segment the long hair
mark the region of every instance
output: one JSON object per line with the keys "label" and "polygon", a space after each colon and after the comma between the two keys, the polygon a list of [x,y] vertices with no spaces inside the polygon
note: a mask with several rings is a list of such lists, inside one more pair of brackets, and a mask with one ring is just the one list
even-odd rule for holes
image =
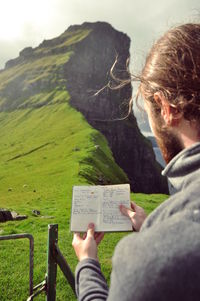
{"label": "long hair", "polygon": [[171,106],[172,106],[182,113],[184,118],[191,121],[196,121],[200,124],[200,24],[185,24],[174,28],[165,33],[153,46],[146,59],[146,62],[140,77],[140,84],[138,92],[142,94],[145,100],[152,102],[155,108],[158,104],[154,100],[153,95],[157,92],[162,92],[165,97],[169,102]]}
{"label": "long hair", "polygon": [[[179,112],[181,112],[186,120],[195,121],[200,125],[200,24],[190,23],[188,24],[184,24],[169,30],[153,45],[148,55],[143,69],[140,75],[129,74],[129,78],[125,81],[115,77],[113,71],[116,63],[116,61],[111,69],[111,77],[116,81],[116,87],[110,87],[115,89],[120,88],[133,81],[140,82],[135,98],[137,103],[140,96],[152,103],[152,107],[155,114],[160,112],[160,108],[154,99],[154,93],[161,91],[172,107],[173,107]],[[131,112],[133,100],[132,98],[129,105],[129,112]]]}

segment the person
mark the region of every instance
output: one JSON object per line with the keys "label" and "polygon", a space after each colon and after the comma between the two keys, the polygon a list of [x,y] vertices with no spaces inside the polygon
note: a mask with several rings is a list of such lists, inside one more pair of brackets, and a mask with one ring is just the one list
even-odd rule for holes
{"label": "person", "polygon": [[162,174],[167,176],[174,188],[174,193],[147,217],[142,209],[133,202],[130,209],[120,205],[120,211],[131,219],[134,229],[137,233],[127,235],[117,244],[112,261],[111,285],[109,289],[102,273],[98,259],[97,246],[103,238],[103,233],[95,233],[95,225],[89,224],[86,236],[82,237],[75,232],[72,245],[79,260],[75,276],[77,296],[79,300],[139,301],[200,300],[200,24],[191,23],[178,26],[165,33],[153,46],[148,56],[140,77],[140,84],[138,92],[143,97],[148,118],[157,141],[167,165]]}

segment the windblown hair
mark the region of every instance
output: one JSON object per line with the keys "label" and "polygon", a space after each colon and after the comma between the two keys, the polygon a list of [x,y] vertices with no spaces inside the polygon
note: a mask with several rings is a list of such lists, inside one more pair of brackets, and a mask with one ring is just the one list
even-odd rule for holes
{"label": "windblown hair", "polygon": [[[152,47],[146,59],[145,65],[140,75],[138,76],[130,75],[130,81],[139,81],[140,83],[136,97],[136,101],[141,94],[145,100],[150,101],[153,105],[154,111],[158,111],[161,109],[154,99],[154,93],[161,92],[169,102],[171,106],[175,108],[178,112],[182,113],[184,118],[191,121],[196,121],[200,124],[200,24],[190,24],[184,24],[174,28],[165,33]],[[118,79],[118,87],[121,87],[127,84],[127,81],[121,81],[120,84]],[[130,103],[129,112],[131,109],[133,99]]]}
{"label": "windblown hair", "polygon": [[200,24],[185,24],[170,30],[155,43],[147,57],[146,62],[141,75],[141,83],[139,89],[139,93],[141,93],[145,99],[157,105],[154,100],[153,96],[155,92],[162,92],[165,97],[173,107],[183,114],[183,117],[188,120],[192,120],[200,122]]}

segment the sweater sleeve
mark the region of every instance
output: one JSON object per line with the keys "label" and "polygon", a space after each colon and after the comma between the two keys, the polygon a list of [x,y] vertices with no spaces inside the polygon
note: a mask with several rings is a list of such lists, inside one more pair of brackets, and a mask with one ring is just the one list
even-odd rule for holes
{"label": "sweater sleeve", "polygon": [[108,287],[105,279],[101,271],[100,264],[95,260],[91,258],[88,258],[83,260],[79,262],[76,268],[75,277],[76,293],[79,301],[100,300],[107,300],[108,292]]}
{"label": "sweater sleeve", "polygon": [[76,293],[79,301],[93,301],[106,300],[108,301],[125,300],[127,292],[123,289],[123,285],[121,285],[121,282],[124,283],[124,271],[122,270],[118,278],[116,272],[117,274],[116,268],[118,265],[118,258],[112,261],[114,265],[111,276],[111,286],[109,290],[105,279],[101,271],[100,264],[95,259],[88,258],[78,263],[75,273],[75,277]]}

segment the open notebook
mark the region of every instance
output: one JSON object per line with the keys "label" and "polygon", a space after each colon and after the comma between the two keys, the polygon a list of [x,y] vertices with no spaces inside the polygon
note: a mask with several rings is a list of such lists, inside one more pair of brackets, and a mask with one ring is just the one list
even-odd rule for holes
{"label": "open notebook", "polygon": [[130,184],[122,184],[118,185],[96,186],[74,186],[73,189],[72,203],[71,216],[71,232],[83,232],[87,231],[88,224],[92,222],[95,224],[95,231],[98,232],[102,231],[105,232],[128,231],[132,231],[132,226],[131,222],[129,218],[121,214],[119,207],[120,203],[130,208]]}

